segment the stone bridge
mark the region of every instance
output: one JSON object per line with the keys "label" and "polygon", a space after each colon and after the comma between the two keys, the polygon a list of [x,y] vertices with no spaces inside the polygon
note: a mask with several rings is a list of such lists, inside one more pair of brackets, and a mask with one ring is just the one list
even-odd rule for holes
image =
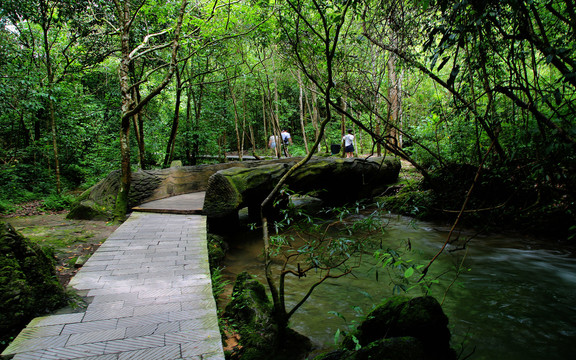
{"label": "stone bridge", "polygon": [[[251,168],[273,163],[294,163],[294,158],[285,159],[250,161],[237,161],[215,164],[209,164],[193,166],[177,166],[164,169],[146,170],[140,170],[133,172],[129,197],[129,209],[146,203],[179,195],[206,191],[209,177],[219,171],[234,167]],[[110,218],[113,210],[117,193],[119,189],[121,172],[117,170],[112,172],[104,179],[97,184],[80,195],[67,217],[74,219],[89,219],[106,220]]]}
{"label": "stone bridge", "polygon": [[[397,180],[400,169],[400,160],[391,158],[352,159],[319,158],[311,160],[295,171],[287,180],[286,185],[290,190],[300,194],[305,194],[321,200],[326,205],[335,206],[379,195]],[[261,204],[283,176],[290,169],[290,163],[272,163],[267,165],[250,168],[231,168],[219,171],[209,178],[204,203],[203,212],[208,218],[210,229],[228,227],[238,221],[238,211],[243,208],[248,208],[249,216],[256,221],[260,218]]]}
{"label": "stone bridge", "polygon": [[[228,222],[237,220],[239,209],[247,207],[253,216],[259,213],[261,203],[282,177],[300,158],[288,158],[275,160],[233,162],[211,165],[187,166],[156,170],[143,170],[133,173],[128,205],[132,208],[152,201],[179,195],[206,191],[203,210],[209,222]],[[401,165],[399,159],[389,158],[350,159],[332,158],[313,158],[290,177],[287,184],[292,191],[311,194],[329,205],[342,204],[362,198],[369,198],[380,193],[397,180]],[[110,217],[118,190],[120,181],[120,171],[115,171],[99,183],[81,195],[67,217],[78,219],[105,219]]]}

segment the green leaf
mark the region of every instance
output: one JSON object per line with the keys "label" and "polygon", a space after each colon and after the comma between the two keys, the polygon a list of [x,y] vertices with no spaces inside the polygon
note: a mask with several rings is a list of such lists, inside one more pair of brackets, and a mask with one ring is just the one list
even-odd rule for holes
{"label": "green leaf", "polygon": [[359,342],[359,341],[356,336],[352,336],[352,339],[355,344],[355,351],[357,351],[361,349],[362,347],[360,343]]}
{"label": "green leaf", "polygon": [[408,279],[409,278],[414,274],[414,268],[412,267],[410,267],[406,269],[404,273],[404,277]]}

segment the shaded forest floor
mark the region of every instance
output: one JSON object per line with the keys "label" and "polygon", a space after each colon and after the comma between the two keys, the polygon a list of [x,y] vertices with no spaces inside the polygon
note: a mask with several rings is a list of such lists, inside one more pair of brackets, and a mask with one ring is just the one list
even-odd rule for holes
{"label": "shaded forest floor", "polygon": [[1,216],[0,220],[11,224],[19,233],[42,246],[52,248],[56,263],[56,270],[59,281],[64,287],[79,269],[75,265],[79,258],[86,259],[96,251],[103,241],[107,239],[118,227],[103,221],[81,220],[74,220],[66,219],[67,211],[51,212],[42,210],[39,202],[30,202],[32,203],[21,204],[16,212],[6,216]]}

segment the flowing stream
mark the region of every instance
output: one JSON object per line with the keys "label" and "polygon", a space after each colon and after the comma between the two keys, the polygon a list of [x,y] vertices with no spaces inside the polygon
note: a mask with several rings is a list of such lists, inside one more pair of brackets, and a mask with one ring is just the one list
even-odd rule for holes
{"label": "flowing stream", "polygon": [[[452,347],[465,356],[471,354],[470,359],[572,359],[576,353],[576,252],[539,240],[503,235],[477,236],[459,233],[460,239],[471,239],[466,249],[457,251],[449,246],[432,266],[426,278],[439,280],[431,286],[431,294],[443,303],[443,309],[449,318],[452,335]],[[291,327],[309,337],[320,349],[334,346],[336,330],[345,330],[357,324],[373,305],[393,294],[394,284],[391,279],[399,280],[394,268],[380,266],[373,257],[364,256],[361,267],[346,277],[322,283],[291,320]],[[432,223],[418,221],[398,216],[386,216],[388,223],[380,239],[384,248],[390,247],[402,252],[402,258],[416,264],[426,264],[442,246],[447,236],[447,229]],[[225,261],[224,276],[233,282],[237,273],[248,271],[264,284],[261,234],[255,232],[244,234],[232,245]],[[287,282],[288,303],[293,303],[303,296],[315,278],[312,274],[300,280],[291,276]],[[420,287],[415,287],[407,294],[414,296],[423,295]],[[463,269],[456,278],[456,270],[461,263]],[[406,250],[409,242],[412,251]]]}

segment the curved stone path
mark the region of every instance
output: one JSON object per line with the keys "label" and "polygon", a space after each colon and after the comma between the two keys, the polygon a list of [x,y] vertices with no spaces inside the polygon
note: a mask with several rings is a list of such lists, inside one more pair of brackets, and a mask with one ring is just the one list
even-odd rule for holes
{"label": "curved stone path", "polygon": [[85,309],[35,318],[1,355],[14,355],[13,359],[78,359],[111,360],[135,359],[168,360],[175,359],[224,360],[215,302],[212,293],[207,247],[205,217],[198,215],[168,214],[133,212],[129,218],[103,243],[71,281],[69,285],[87,299],[88,305]]}

